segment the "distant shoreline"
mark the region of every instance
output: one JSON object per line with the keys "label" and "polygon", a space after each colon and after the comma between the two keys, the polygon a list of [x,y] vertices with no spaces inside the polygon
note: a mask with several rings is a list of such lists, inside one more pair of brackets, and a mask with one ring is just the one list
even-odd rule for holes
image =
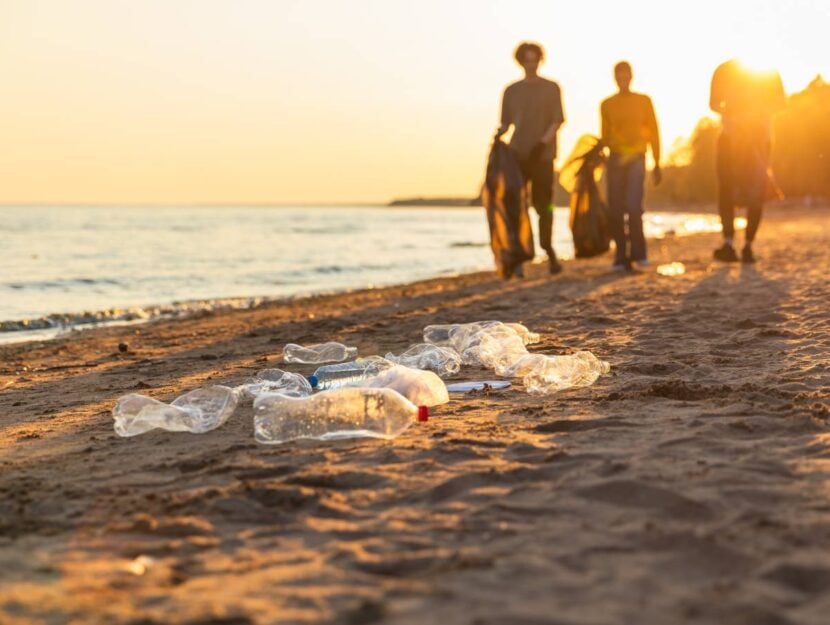
{"label": "distant shoreline", "polygon": [[434,198],[416,197],[414,198],[405,198],[395,199],[389,202],[386,206],[391,207],[482,207],[481,198]]}

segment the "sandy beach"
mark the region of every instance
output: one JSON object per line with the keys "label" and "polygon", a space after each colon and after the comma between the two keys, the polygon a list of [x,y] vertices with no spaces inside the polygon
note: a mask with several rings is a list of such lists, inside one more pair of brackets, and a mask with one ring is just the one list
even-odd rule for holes
{"label": "sandy beach", "polygon": [[[686,274],[667,278],[651,270],[629,276],[610,272],[610,257],[571,263],[553,279],[537,264],[524,280],[502,282],[490,272],[268,305],[253,310],[204,314],[190,319],[83,331],[50,342],[0,346],[0,623],[259,625],[280,623],[533,625],[704,624],[743,625],[827,624],[830,611],[830,244],[830,210],[780,209],[771,211],[759,235],[757,266],[721,265],[710,260],[716,234],[650,242],[653,262],[684,262]],[[361,440],[264,446],[254,443],[251,405],[243,405],[224,427],[201,436],[157,431],[127,440],[114,435],[110,411],[118,396],[137,391],[167,401],[202,384],[238,384],[261,368],[280,367],[283,344],[339,340],[370,354],[401,350],[418,341],[425,324],[485,320],[521,321],[544,338],[530,349],[554,355],[587,348],[613,365],[594,386],[543,397],[528,395],[519,384],[503,391],[460,396],[394,441]],[[492,377],[493,372],[464,368],[457,379]],[[309,373],[312,367],[286,365],[287,370]]]}

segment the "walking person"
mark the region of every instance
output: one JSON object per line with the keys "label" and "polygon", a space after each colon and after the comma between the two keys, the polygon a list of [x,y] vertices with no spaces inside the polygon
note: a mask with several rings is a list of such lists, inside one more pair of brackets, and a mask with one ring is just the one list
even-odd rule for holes
{"label": "walking person", "polygon": [[646,169],[646,153],[649,145],[655,165],[652,174],[654,183],[659,184],[662,177],[659,163],[661,154],[659,130],[652,102],[647,95],[633,92],[630,88],[633,76],[632,69],[628,62],[622,61],[615,66],[614,75],[619,91],[601,103],[601,140],[610,149],[606,165],[608,202],[612,233],[616,247],[613,268],[618,271],[630,270],[633,263],[640,267],[648,265],[646,242],[643,229],[643,200]]}
{"label": "walking person", "polygon": [[718,206],[722,225],[723,245],[714,252],[714,259],[726,262],[737,262],[738,258],[734,244],[734,222],[736,205],[744,205],[747,209],[747,226],[740,260],[745,263],[753,263],[755,259],[752,247],[760,225],[763,206],[771,180],[768,172],[772,133],[772,116],[785,106],[785,95],[780,76],[777,72],[758,73],[749,71],[734,59],[720,65],[713,74],[710,93],[710,108],[721,115],[722,125],[717,147]]}
{"label": "walking person", "polygon": [[539,66],[544,60],[544,50],[540,44],[529,42],[519,44],[513,57],[524,70],[525,78],[509,85],[504,91],[501,112],[501,124],[497,136],[504,135],[512,125],[513,133],[509,144],[519,163],[526,183],[530,188],[529,197],[539,217],[539,246],[547,253],[550,274],[559,273],[562,269],[554,251],[552,242],[553,210],[554,159],[557,153],[557,132],[564,120],[560,89],[557,83],[538,75]]}

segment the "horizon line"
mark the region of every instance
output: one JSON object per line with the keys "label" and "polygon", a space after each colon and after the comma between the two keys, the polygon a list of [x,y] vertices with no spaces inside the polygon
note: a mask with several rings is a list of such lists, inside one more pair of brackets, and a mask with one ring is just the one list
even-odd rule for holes
{"label": "horizon line", "polygon": [[231,202],[227,201],[213,202],[196,202],[192,201],[178,202],[92,202],[38,201],[16,202],[0,201],[0,208],[29,207],[140,207],[153,208],[176,207],[249,207],[277,208],[327,207],[363,207],[388,206],[389,202],[326,202],[322,201],[318,202]]}

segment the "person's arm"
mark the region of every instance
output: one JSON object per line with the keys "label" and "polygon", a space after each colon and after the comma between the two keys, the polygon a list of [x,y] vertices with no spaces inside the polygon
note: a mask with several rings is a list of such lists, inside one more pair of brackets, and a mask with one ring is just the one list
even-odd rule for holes
{"label": "person's arm", "polygon": [[610,132],[610,125],[608,117],[607,101],[602,101],[600,108],[600,128],[601,126],[600,140],[603,145],[607,146]]}
{"label": "person's arm", "polygon": [[710,100],[709,105],[711,110],[722,115],[725,107],[722,80],[721,76],[723,72],[722,66],[716,69],[713,75],[710,88]]}
{"label": "person's arm", "polygon": [[553,142],[559,129],[564,122],[564,113],[561,95],[561,91],[556,84],[556,93],[554,99],[554,109],[553,120],[550,126],[547,128],[540,141],[545,144],[549,144]]}
{"label": "person's arm", "polygon": [[552,143],[560,126],[561,126],[561,122],[555,122],[551,124],[543,135],[540,141],[541,143],[548,144]]}
{"label": "person's arm", "polygon": [[500,119],[500,125],[495,136],[500,137],[507,132],[512,123],[511,110],[510,112],[508,92],[506,88],[502,98],[502,100]]}
{"label": "person's arm", "polygon": [[661,151],[661,147],[659,129],[653,104],[650,98],[646,97],[647,117],[647,124],[649,135],[649,143],[651,147],[652,155],[655,163],[652,175],[655,185],[659,185],[662,178],[662,174],[660,166]]}

